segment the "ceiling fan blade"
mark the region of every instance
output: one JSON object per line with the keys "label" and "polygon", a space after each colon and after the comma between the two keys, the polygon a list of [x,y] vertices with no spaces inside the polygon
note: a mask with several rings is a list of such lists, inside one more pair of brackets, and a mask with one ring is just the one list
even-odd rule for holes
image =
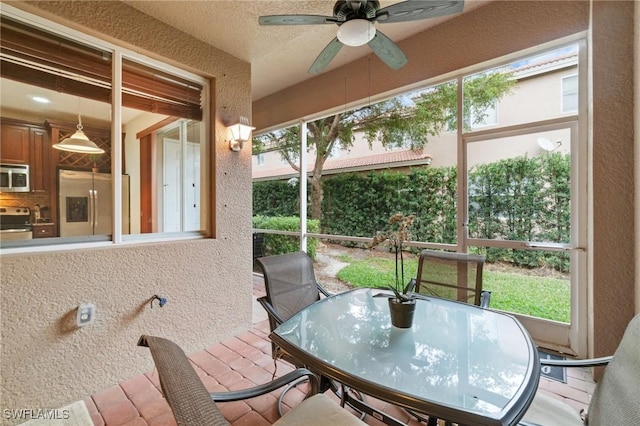
{"label": "ceiling fan blade", "polygon": [[333,16],[309,15],[268,15],[268,16],[259,16],[259,25],[305,25],[328,24],[333,24],[338,22]]}
{"label": "ceiling fan blade", "polygon": [[464,0],[408,0],[377,10],[377,20],[381,23],[391,23],[413,21],[442,16],[462,12],[464,5]]}
{"label": "ceiling fan blade", "polygon": [[333,59],[341,49],[343,45],[336,37],[326,46],[318,56],[311,66],[308,72],[311,74],[317,74],[323,71],[326,67]]}
{"label": "ceiling fan blade", "polygon": [[406,65],[408,61],[405,55],[399,47],[389,38],[378,30],[372,40],[368,44],[377,56],[392,69],[396,70]]}

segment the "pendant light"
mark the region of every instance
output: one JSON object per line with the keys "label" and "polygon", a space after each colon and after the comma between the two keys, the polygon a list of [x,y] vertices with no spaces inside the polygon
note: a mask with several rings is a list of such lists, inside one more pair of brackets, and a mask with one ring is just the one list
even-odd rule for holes
{"label": "pendant light", "polygon": [[53,148],[60,150],[78,153],[91,154],[103,154],[105,151],[99,147],[86,136],[82,130],[83,128],[81,121],[81,116],[79,113],[78,118],[78,123],[76,132],[71,136],[58,143],[53,145]]}

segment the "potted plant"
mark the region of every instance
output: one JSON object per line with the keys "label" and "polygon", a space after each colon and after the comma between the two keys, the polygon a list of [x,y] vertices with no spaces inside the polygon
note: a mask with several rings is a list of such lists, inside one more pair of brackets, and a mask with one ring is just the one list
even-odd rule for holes
{"label": "potted plant", "polygon": [[388,229],[384,231],[378,231],[374,237],[370,245],[372,249],[381,244],[386,244],[392,247],[395,255],[395,286],[388,285],[393,294],[381,293],[374,296],[380,297],[387,297],[389,301],[390,312],[392,325],[402,328],[407,328],[411,327],[416,301],[413,295],[409,291],[411,287],[411,283],[405,283],[404,270],[404,243],[410,240],[410,229],[415,219],[415,215],[405,215],[401,213],[396,213],[388,219]]}

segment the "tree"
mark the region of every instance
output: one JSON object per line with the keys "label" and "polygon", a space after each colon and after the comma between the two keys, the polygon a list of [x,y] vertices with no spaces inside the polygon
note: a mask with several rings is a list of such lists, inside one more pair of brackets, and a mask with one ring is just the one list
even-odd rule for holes
{"label": "tree", "polygon": [[[362,132],[371,147],[374,141],[380,141],[383,146],[392,147],[408,146],[415,150],[420,150],[427,144],[430,136],[437,136],[444,130],[455,129],[457,125],[457,82],[451,81],[428,89],[403,95],[380,102],[330,116],[307,123],[307,146],[309,152],[314,151],[316,155],[309,179],[311,187],[311,218],[320,220],[323,194],[321,182],[324,165],[334,148],[347,149],[353,145],[355,133]],[[512,73],[502,72],[480,74],[464,79],[463,127],[468,130],[472,124],[480,123],[487,116],[486,111],[498,100],[511,91],[516,82]],[[277,150],[294,170],[300,171],[298,160],[300,156],[300,126],[294,126],[254,138],[253,143],[253,152],[258,153],[268,150]],[[475,122],[470,122],[471,116]]]}

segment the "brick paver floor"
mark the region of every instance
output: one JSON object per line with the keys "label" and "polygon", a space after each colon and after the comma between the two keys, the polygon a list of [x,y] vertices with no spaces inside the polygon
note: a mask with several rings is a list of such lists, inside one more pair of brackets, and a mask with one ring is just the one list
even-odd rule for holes
{"label": "brick paver floor", "polygon": [[[276,366],[271,356],[271,345],[268,338],[269,326],[262,308],[254,300],[254,324],[252,329],[193,354],[189,357],[208,390],[213,392],[242,389],[271,380]],[[88,396],[84,400],[96,426],[168,426],[176,424],[169,407],[161,394],[157,375],[153,372],[148,372]],[[221,411],[233,426],[260,426],[272,424],[277,418],[277,399],[279,391],[264,396],[243,401],[218,404]],[[583,369],[567,369],[567,384],[544,378],[540,380],[539,390],[565,401],[578,410],[586,407],[595,386],[588,372]],[[367,402],[412,426],[422,424],[408,417],[406,412],[393,405],[367,398]],[[284,411],[300,402],[304,397],[306,388],[302,385],[286,394],[284,401]],[[254,275],[254,297],[264,295],[264,285],[261,277]],[[287,362],[278,361],[277,370],[278,376],[292,370]],[[367,415],[366,424],[377,426],[383,424]]]}

